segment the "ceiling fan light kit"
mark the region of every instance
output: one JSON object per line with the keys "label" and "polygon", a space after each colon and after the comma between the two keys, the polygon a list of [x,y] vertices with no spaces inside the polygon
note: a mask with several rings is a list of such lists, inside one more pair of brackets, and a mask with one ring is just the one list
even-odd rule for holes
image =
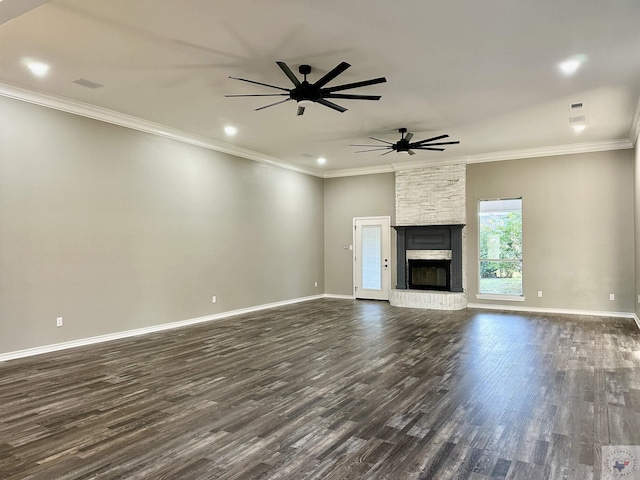
{"label": "ceiling fan light kit", "polygon": [[311,66],[304,64],[299,66],[298,72],[303,76],[302,82],[283,61],[275,62],[293,84],[294,88],[286,88],[242,78],[230,76],[232,79],[276,89],[287,93],[259,94],[246,94],[226,95],[226,97],[249,97],[274,96],[289,97],[255,109],[257,111],[287,102],[294,99],[298,104],[297,115],[303,115],[306,107],[314,103],[318,103],[341,113],[345,112],[347,109],[327,99],[356,100],[378,100],[382,97],[377,95],[343,94],[337,92],[386,82],[386,77],[381,77],[363,81],[329,87],[325,86],[352,65],[342,62],[314,83],[310,83],[306,78],[311,72]]}

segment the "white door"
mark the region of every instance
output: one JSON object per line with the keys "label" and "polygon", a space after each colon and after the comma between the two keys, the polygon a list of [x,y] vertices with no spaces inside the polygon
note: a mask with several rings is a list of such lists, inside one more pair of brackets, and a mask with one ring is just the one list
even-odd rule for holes
{"label": "white door", "polygon": [[354,298],[366,299],[389,300],[390,272],[390,217],[368,217],[354,218]]}

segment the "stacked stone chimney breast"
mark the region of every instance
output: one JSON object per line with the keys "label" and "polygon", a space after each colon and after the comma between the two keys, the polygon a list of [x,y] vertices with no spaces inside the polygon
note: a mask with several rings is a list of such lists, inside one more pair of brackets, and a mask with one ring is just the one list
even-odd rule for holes
{"label": "stacked stone chimney breast", "polygon": [[[402,252],[398,251],[398,287],[391,292],[390,300],[392,305],[409,307],[433,309],[458,309],[466,307],[466,230],[464,226],[466,222],[466,164],[435,165],[396,172],[396,214],[395,221],[398,234],[398,249],[405,248]],[[406,265],[400,261],[405,262],[407,258],[451,258],[452,251],[432,250],[409,250],[416,247],[405,246],[404,234],[413,231],[406,227],[434,227],[438,225],[461,229],[461,241],[456,242],[454,258],[461,253],[462,261],[453,262],[458,269],[451,274],[462,278],[462,288],[451,292],[440,292],[407,290],[405,281],[402,277],[406,271]]]}

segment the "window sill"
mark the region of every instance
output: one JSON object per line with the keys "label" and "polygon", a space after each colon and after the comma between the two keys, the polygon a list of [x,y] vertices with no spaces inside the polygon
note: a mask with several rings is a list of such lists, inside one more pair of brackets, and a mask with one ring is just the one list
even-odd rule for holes
{"label": "window sill", "polygon": [[521,302],[525,301],[525,296],[513,295],[487,294],[475,294],[476,299],[485,300],[495,300],[510,301]]}

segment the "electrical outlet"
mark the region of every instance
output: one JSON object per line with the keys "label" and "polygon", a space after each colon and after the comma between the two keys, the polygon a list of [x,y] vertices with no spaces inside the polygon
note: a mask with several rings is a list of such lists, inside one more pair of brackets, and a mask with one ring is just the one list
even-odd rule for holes
{"label": "electrical outlet", "polygon": [[216,303],[217,301],[217,296],[212,296],[212,303]]}
{"label": "electrical outlet", "polygon": [[317,287],[318,287],[318,282],[316,282],[318,281],[314,282],[314,286]]}
{"label": "electrical outlet", "polygon": [[63,317],[57,317],[56,320],[56,326],[58,327],[62,327],[63,325]]}
{"label": "electrical outlet", "polygon": [[542,291],[538,291],[537,294],[538,297],[543,297],[543,293]]}
{"label": "electrical outlet", "polygon": [[609,297],[611,301],[615,300],[615,294],[611,293]]}

